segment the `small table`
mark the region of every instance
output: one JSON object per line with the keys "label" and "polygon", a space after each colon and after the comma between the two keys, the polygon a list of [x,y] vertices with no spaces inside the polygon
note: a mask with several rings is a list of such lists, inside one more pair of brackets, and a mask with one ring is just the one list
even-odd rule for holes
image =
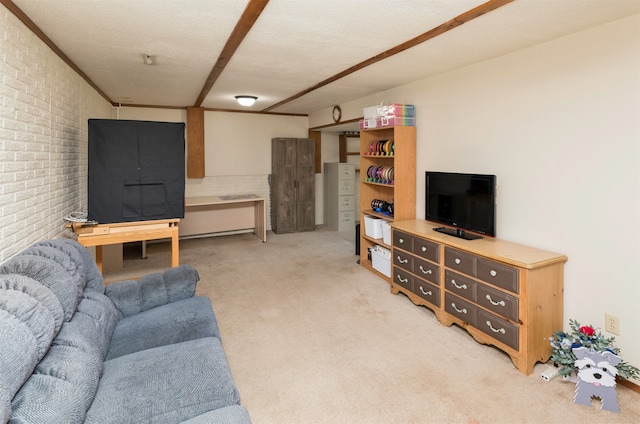
{"label": "small table", "polygon": [[185,215],[180,227],[180,237],[197,236],[229,231],[243,230],[252,228],[256,236],[266,243],[266,218],[265,199],[252,194],[242,195],[212,196],[190,197],[185,198]]}
{"label": "small table", "polygon": [[118,223],[92,225],[74,224],[71,226],[73,230],[78,236],[78,242],[86,247],[96,246],[96,264],[102,274],[102,246],[105,245],[170,238],[172,245],[171,267],[175,267],[179,265],[179,229],[178,225],[181,219],[172,219]]}

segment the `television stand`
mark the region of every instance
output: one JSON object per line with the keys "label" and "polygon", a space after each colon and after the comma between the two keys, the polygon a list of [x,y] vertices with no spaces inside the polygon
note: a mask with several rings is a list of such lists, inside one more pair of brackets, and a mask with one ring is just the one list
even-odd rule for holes
{"label": "television stand", "polygon": [[508,354],[516,367],[524,375],[533,374],[535,363],[548,361],[552,351],[547,336],[563,326],[563,271],[567,256],[487,236],[471,242],[432,230],[440,224],[423,220],[392,221],[392,273],[391,294],[404,293],[414,304],[431,308],[440,324],[447,326],[456,325],[464,329],[478,342],[494,346]]}
{"label": "television stand", "polygon": [[449,235],[467,240],[472,240],[481,239],[484,237],[477,235],[468,233],[461,229],[455,229],[443,227],[436,227],[432,230]]}

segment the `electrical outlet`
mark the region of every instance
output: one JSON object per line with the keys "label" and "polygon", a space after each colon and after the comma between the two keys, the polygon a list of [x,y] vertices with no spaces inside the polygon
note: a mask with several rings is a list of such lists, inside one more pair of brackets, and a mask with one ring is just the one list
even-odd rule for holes
{"label": "electrical outlet", "polygon": [[613,315],[606,313],[605,316],[605,330],[613,334],[620,335],[620,318],[614,315]]}

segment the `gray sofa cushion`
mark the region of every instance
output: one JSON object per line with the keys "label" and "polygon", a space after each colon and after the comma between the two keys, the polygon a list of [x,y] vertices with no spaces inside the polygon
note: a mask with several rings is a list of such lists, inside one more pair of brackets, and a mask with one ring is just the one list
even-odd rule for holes
{"label": "gray sofa cushion", "polygon": [[108,352],[113,334],[120,317],[119,313],[109,298],[99,292],[86,290],[82,300],[78,306],[77,312],[73,319],[80,319],[75,317],[83,315],[94,324],[95,328],[92,334],[92,341],[98,349],[101,359],[105,358]]}
{"label": "gray sofa cushion", "polygon": [[212,309],[211,303],[208,298],[196,296],[164,305],[124,318],[118,322],[114,331],[107,359],[113,359],[117,357],[142,350],[204,337],[215,337],[220,338],[220,334],[216,319]]}
{"label": "gray sofa cushion", "polygon": [[[83,264],[79,264],[71,258],[67,252],[50,246],[40,245],[33,245],[18,254],[21,256],[24,255],[29,255],[45,257],[54,261],[66,271],[73,280],[73,284],[83,291],[86,284],[86,278]],[[74,252],[79,259],[79,254],[74,249]]]}
{"label": "gray sofa cushion", "polygon": [[82,290],[67,272],[53,260],[45,257],[28,255],[19,255],[11,258],[5,262],[0,267],[0,274],[17,274],[26,276],[32,278],[51,290],[55,294],[59,301],[64,312],[64,320],[69,321],[75,312],[77,306],[82,296]]}
{"label": "gray sofa cushion", "polygon": [[47,375],[33,374],[13,400],[12,404],[13,410],[10,423],[69,424],[82,423],[85,415],[83,397],[79,387],[68,381]]}
{"label": "gray sofa cushion", "polygon": [[83,422],[87,410],[93,401],[98,385],[102,364],[98,364],[92,356],[80,348],[66,345],[54,345],[36,368],[33,374],[16,395],[12,403],[13,413],[12,419],[16,422],[37,423],[79,423]]}
{"label": "gray sofa cushion", "polygon": [[3,423],[9,422],[8,421],[11,416],[11,402],[12,396],[11,396],[8,388],[4,386],[2,380],[0,380],[0,422]]}
{"label": "gray sofa cushion", "polygon": [[181,424],[209,424],[213,423],[218,424],[250,424],[251,422],[248,412],[244,406],[238,405],[233,405],[214,410],[182,422]]}
{"label": "gray sofa cushion", "polygon": [[64,323],[48,352],[12,401],[13,417],[17,422],[40,423],[70,423],[83,422],[85,414],[94,398],[103,369],[103,360],[107,353],[112,334],[119,317],[114,305],[105,295],[95,291],[87,290],[71,320]]}
{"label": "gray sofa cushion", "polygon": [[73,346],[53,345],[47,354],[36,368],[34,374],[45,375],[58,378],[72,383],[79,388],[84,407],[84,413],[90,407],[96,392],[102,368],[102,364],[96,367],[94,360],[87,352]]}
{"label": "gray sofa cushion", "polygon": [[[62,238],[64,239],[59,239],[44,241],[38,244],[49,245],[65,251],[69,248],[75,249],[78,253],[84,265],[84,270],[86,277],[86,288],[92,290],[104,293],[105,289],[104,280],[96,264],[94,259],[87,249],[75,240]],[[76,257],[72,253],[68,253],[73,257]]]}
{"label": "gray sofa cushion", "polygon": [[53,248],[67,255],[75,265],[85,282],[89,279],[88,275],[92,267],[87,265],[86,260],[83,255],[83,253],[87,255],[90,262],[96,269],[98,271],[92,257],[88,252],[86,248],[81,245],[76,241],[72,239],[61,238],[57,239],[41,241],[32,245],[32,247],[44,246]]}
{"label": "gray sofa cushion", "polygon": [[101,342],[104,336],[104,330],[98,326],[95,320],[88,314],[76,313],[71,321],[64,323],[58,335],[53,342],[54,345],[67,346],[71,346],[79,349],[87,353],[92,359],[93,367],[102,369],[102,363],[104,358],[103,353],[104,346]]}
{"label": "gray sofa cushion", "polygon": [[58,303],[57,307],[52,293],[44,287],[25,277],[17,275],[0,275],[0,365],[0,389],[2,398],[0,402],[6,404],[6,397],[12,398],[34,369],[36,365],[44,356],[58,330],[58,324],[61,320],[61,309]]}
{"label": "gray sofa cushion", "polygon": [[137,281],[122,281],[109,284],[105,289],[105,293],[114,303],[117,309],[125,316],[133,315],[165,304],[192,297],[195,292],[196,284],[199,280],[199,275],[193,267],[185,265],[167,269],[162,273],[154,273],[143,276]]}
{"label": "gray sofa cushion", "polygon": [[54,320],[55,335],[61,328],[64,318],[64,312],[58,299],[53,292],[36,281],[28,277],[16,274],[0,274],[0,290],[9,290],[22,292],[35,299],[48,309],[51,313]]}
{"label": "gray sofa cushion", "polygon": [[143,422],[166,423],[176,423],[198,416],[211,410],[239,403],[240,399],[231,374],[221,342],[217,338],[209,337],[150,349],[119,357],[105,362],[105,369],[94,401],[86,416],[86,423],[139,423]]}

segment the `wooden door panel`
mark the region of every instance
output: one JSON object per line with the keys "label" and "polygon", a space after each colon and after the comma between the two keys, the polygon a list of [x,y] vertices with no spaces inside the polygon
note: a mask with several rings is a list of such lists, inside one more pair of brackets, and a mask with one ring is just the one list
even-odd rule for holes
{"label": "wooden door panel", "polygon": [[298,139],[298,144],[296,161],[297,165],[296,177],[298,182],[297,197],[297,204],[296,227],[298,231],[310,231],[315,229],[315,142],[311,139]]}
{"label": "wooden door panel", "polygon": [[271,207],[272,230],[277,233],[282,233],[298,231],[307,231],[315,229],[315,143],[313,139],[273,138],[272,143]]}
{"label": "wooden door panel", "polygon": [[313,203],[298,203],[296,210],[296,231],[311,231],[315,230],[315,208]]}

